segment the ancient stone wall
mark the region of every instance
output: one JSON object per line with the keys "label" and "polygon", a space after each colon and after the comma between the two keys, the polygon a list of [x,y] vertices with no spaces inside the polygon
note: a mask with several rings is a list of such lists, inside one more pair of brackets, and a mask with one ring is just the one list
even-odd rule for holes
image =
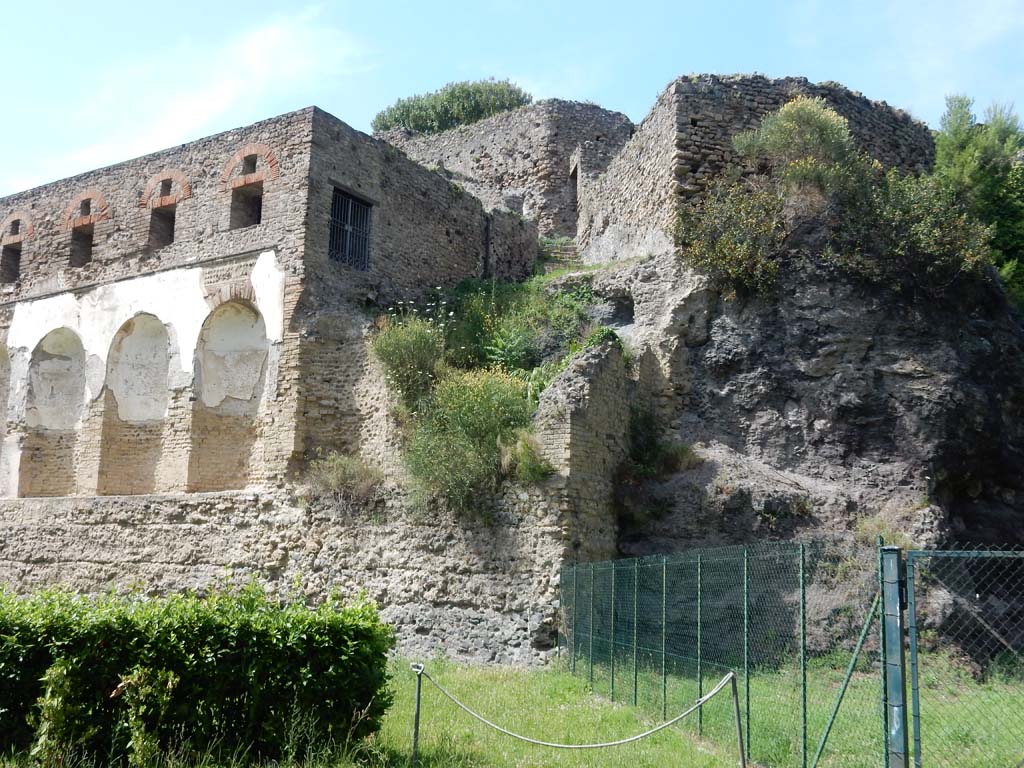
{"label": "ancient stone wall", "polygon": [[582,168],[591,173],[600,171],[630,136],[633,126],[626,116],[594,105],[558,100],[546,100],[438,134],[425,135],[399,130],[382,133],[380,137],[399,147],[411,158],[425,165],[442,169],[455,182],[480,199],[486,207],[510,210],[537,222],[541,235],[574,237],[576,233],[577,178],[571,174],[570,159],[580,144],[586,147]]}
{"label": "ancient stone wall", "polygon": [[617,343],[606,342],[580,354],[544,392],[535,417],[535,430],[543,449],[543,456],[557,471],[548,485],[563,510],[566,540],[565,562],[614,558],[617,551],[617,528],[613,500],[616,471],[628,454],[629,385],[621,349]]}
{"label": "ancient stone wall", "polygon": [[585,176],[580,179],[577,246],[587,262],[600,262],[670,251],[673,243],[668,232],[674,215],[673,158],[675,153],[676,109],[672,87],[660,95],[658,101],[630,139],[609,164],[605,172],[597,176]]}
{"label": "ancient stone wall", "polygon": [[626,418],[625,373],[620,350],[611,344],[587,351],[544,392],[536,427],[556,474],[537,487],[507,485],[486,517],[455,515],[436,504],[414,510],[406,494],[391,481],[367,502],[300,498],[290,492],[270,490],[112,497],[0,500],[0,583],[20,592],[56,582],[83,591],[140,585],[152,592],[194,589],[255,577],[284,592],[297,588],[314,602],[335,589],[351,595],[364,590],[382,605],[384,617],[397,626],[402,653],[413,654],[443,653],[474,660],[525,663],[534,660],[553,648],[559,568],[568,560],[610,557],[615,553],[616,531],[608,494],[612,472],[624,450]]}
{"label": "ancient stone wall", "polygon": [[[310,210],[305,253],[306,276],[297,324],[302,328],[301,372],[302,405],[299,415],[297,440],[307,455],[317,450],[370,451],[384,461],[387,452],[397,453],[397,444],[390,434],[383,377],[370,355],[366,342],[371,317],[391,303],[487,274],[506,279],[526,277],[532,267],[537,251],[537,225],[505,212],[486,213],[480,201],[443,176],[412,161],[392,145],[357,132],[327,113],[314,111],[314,140],[310,174]],[[369,255],[365,270],[356,268],[330,255],[332,200],[336,188],[371,205]]]}
{"label": "ancient stone wall", "polygon": [[670,84],[632,137],[599,177],[581,177],[578,246],[586,261],[601,262],[671,252],[671,231],[680,203],[698,197],[711,181],[737,160],[731,143],[735,134],[758,127],[761,118],[799,95],[821,97],[848,120],[852,134],[865,151],[885,165],[917,173],[929,169],[934,161],[934,145],[929,129],[904,112],[832,83],[814,84],[803,78],[770,79],[760,76],[734,76],[697,75],[680,78]]}
{"label": "ancient stone wall", "polygon": [[685,199],[701,193],[709,180],[719,174],[727,165],[736,161],[732,145],[733,135],[757,127],[763,116],[778,109],[797,96],[821,97],[849,122],[850,131],[861,148],[884,165],[918,173],[929,170],[934,162],[934,143],[929,128],[905,112],[882,102],[872,101],[835,83],[814,84],[803,78],[768,79],[762,76],[730,76],[700,75],[680,78],[668,87],[675,95],[677,110],[674,175],[678,182],[677,193]]}

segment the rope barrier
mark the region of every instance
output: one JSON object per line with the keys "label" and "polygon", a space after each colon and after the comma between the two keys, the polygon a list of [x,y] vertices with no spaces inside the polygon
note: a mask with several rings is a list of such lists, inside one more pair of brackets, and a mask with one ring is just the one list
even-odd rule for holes
{"label": "rope barrier", "polygon": [[459,708],[483,724],[505,735],[529,744],[556,749],[577,750],[585,750],[615,747],[635,742],[648,737],[673,725],[699,709],[728,685],[731,684],[735,701],[740,753],[740,765],[745,767],[745,753],[742,740],[742,733],[739,729],[739,714],[736,687],[736,674],[730,671],[706,694],[701,697],[690,707],[678,715],[642,733],[626,738],[609,742],[581,744],[567,744],[545,741],[518,734],[492,722],[460,701],[427,673],[423,664],[412,664],[411,669],[416,675],[416,699],[413,750],[413,766],[417,764],[421,679],[426,678],[447,698]]}

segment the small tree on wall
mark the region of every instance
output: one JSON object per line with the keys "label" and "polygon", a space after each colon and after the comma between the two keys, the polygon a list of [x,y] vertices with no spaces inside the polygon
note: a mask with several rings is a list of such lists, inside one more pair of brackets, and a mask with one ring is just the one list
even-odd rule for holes
{"label": "small tree on wall", "polygon": [[473,123],[487,117],[531,103],[533,99],[531,95],[509,80],[487,80],[452,82],[436,91],[401,99],[377,114],[372,121],[374,131],[382,131],[394,128],[401,128],[426,133],[434,133]]}

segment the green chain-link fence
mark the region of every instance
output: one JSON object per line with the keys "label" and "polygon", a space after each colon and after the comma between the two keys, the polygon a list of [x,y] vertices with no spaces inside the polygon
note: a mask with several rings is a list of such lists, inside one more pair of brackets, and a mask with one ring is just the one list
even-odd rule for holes
{"label": "green chain-link fence", "polygon": [[[573,673],[589,678],[596,693],[644,708],[654,717],[663,719],[685,708],[729,669],[739,674],[748,756],[765,766],[888,766],[879,638],[879,550],[848,542],[815,541],[802,544],[784,542],[692,551],[677,555],[568,566],[561,573],[563,628],[560,647]],[[907,712],[917,714],[910,752],[927,765],[1020,766],[1024,758],[1024,553],[907,552],[908,585],[905,612],[908,645]],[[735,735],[727,702],[711,702],[689,726],[700,737],[729,746]]]}
{"label": "green chain-link fence", "polygon": [[971,549],[945,551],[909,551],[906,556],[909,649],[908,660],[908,681],[911,717],[910,746],[916,765],[1000,767],[1024,765],[1024,552]]}
{"label": "green chain-link fence", "polygon": [[[565,632],[561,642],[572,671],[589,679],[596,693],[639,706],[662,718],[680,710],[700,696],[707,683],[734,669],[740,676],[748,750],[751,759],[766,765],[812,765],[843,679],[877,591],[876,550],[868,546],[818,541],[805,544],[773,543],[692,551],[676,555],[570,566],[562,571],[561,590]],[[847,755],[845,766],[877,766],[883,734],[878,715],[881,693],[877,669],[877,631],[860,655],[821,765],[829,765],[831,753]],[[699,736],[729,744],[734,737],[727,703],[711,702],[691,726]]]}

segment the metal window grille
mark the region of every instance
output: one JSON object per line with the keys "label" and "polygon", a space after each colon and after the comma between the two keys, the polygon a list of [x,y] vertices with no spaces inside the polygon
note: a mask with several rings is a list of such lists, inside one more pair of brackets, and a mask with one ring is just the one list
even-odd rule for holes
{"label": "metal window grille", "polygon": [[368,269],[371,213],[370,205],[336,188],[333,192],[329,248],[329,258],[358,270],[364,271]]}

